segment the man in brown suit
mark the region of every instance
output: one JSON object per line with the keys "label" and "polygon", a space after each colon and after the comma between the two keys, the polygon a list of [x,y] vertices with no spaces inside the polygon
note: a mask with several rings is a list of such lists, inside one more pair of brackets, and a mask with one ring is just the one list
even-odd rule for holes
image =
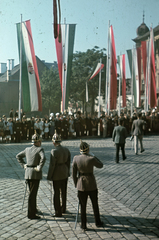
{"label": "man in brown suit", "polygon": [[[66,211],[66,206],[67,188],[67,184],[68,178],[70,175],[70,165],[71,155],[69,150],[65,147],[61,146],[60,141],[61,143],[61,139],[59,135],[55,133],[53,136],[52,140],[55,147],[55,149],[52,149],[51,152],[50,159],[50,163],[48,173],[47,180],[53,181],[54,197],[54,201],[55,217],[61,217],[63,213],[67,212]],[[60,200],[61,195],[62,205],[61,207]]]}
{"label": "man in brown suit", "polygon": [[98,202],[98,193],[96,181],[94,176],[93,171],[94,166],[98,168],[102,168],[103,167],[103,163],[96,157],[89,154],[89,145],[85,142],[81,142],[80,149],[81,155],[76,155],[73,160],[72,171],[73,180],[75,185],[76,188],[77,186],[79,202],[81,206],[81,228],[85,230],[87,229],[86,222],[87,222],[86,217],[86,208],[88,195],[90,197],[92,204],[94,213],[95,221],[96,226],[99,227],[103,226],[103,224],[100,219],[99,209]]}

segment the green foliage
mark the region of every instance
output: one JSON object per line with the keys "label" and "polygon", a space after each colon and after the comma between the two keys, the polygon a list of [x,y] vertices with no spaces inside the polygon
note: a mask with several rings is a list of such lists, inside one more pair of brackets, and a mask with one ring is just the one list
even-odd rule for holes
{"label": "green foliage", "polygon": [[61,96],[61,89],[59,77],[58,70],[58,69],[53,68],[55,69],[45,69],[40,80],[41,86],[42,98],[43,110],[47,110],[52,112],[56,112],[60,110]]}
{"label": "green foliage", "polygon": [[[75,106],[75,102],[82,101],[84,105],[86,98],[86,81],[88,81],[90,77],[97,65],[97,64],[100,60],[101,57],[102,59],[102,63],[104,63],[104,69],[102,72],[102,81],[101,92],[104,96],[105,88],[105,76],[106,62],[106,58],[105,49],[100,50],[96,45],[93,49],[89,49],[85,52],[76,52],[73,57],[72,67],[72,71],[70,83],[70,100]],[[98,75],[88,82],[89,100],[89,101],[92,105],[92,112],[94,108],[94,101],[97,96],[98,96],[99,86],[99,73]]]}

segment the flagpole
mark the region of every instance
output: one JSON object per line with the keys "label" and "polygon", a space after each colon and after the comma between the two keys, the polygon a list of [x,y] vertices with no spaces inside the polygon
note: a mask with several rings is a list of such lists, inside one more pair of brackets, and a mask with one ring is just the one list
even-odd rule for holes
{"label": "flagpole", "polygon": [[64,44],[63,48],[64,46],[63,53],[63,77],[62,81],[63,79],[62,84],[62,112],[66,111],[65,110],[65,96],[66,98],[65,93],[65,76],[66,78],[65,73],[66,69],[65,56],[65,48],[66,34],[66,18],[64,18],[64,37],[63,35],[64,39]]}
{"label": "flagpole", "polygon": [[[121,84],[121,79],[122,75],[121,77],[122,71],[122,69],[120,69],[119,83],[119,117],[120,115],[120,98]],[[119,58],[120,60],[120,64],[122,67],[122,58],[121,54]]]}
{"label": "flagpole", "polygon": [[21,89],[22,75],[22,15],[21,13],[21,18],[20,33],[20,70],[19,85],[19,106],[18,117],[20,121],[21,119]]}
{"label": "flagpole", "polygon": [[101,90],[101,68],[102,60],[100,57],[100,66],[99,79],[99,92],[98,105],[99,109],[98,114],[98,118],[100,118],[100,104]]}
{"label": "flagpole", "polygon": [[151,31],[153,30],[150,30],[150,34],[149,45],[149,49],[148,64],[148,70],[147,85],[147,112],[149,110],[150,100],[150,90],[151,92],[150,85],[150,67],[151,61],[150,63],[151,59],[150,61],[151,53]]}
{"label": "flagpole", "polygon": [[107,56],[106,60],[107,58],[106,67],[106,81],[105,96],[105,104],[106,114],[108,110],[108,86],[109,72],[109,34],[110,22],[109,20],[108,27],[108,37],[107,52]]}
{"label": "flagpole", "polygon": [[134,47],[133,46],[132,57],[132,73],[131,86],[131,116],[132,118],[133,108],[133,75],[134,71],[133,70],[134,66],[133,61]]}

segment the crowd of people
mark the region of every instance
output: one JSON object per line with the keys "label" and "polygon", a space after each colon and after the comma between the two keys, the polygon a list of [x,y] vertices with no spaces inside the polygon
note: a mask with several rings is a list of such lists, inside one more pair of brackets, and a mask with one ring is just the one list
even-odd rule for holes
{"label": "crowd of people", "polygon": [[[104,138],[108,137],[112,137],[114,127],[118,125],[118,120],[123,119],[124,123],[124,127],[126,128],[128,135],[131,135],[131,129],[133,121],[137,118],[137,109],[134,109],[132,116],[129,110],[125,109],[122,110],[119,117],[117,111],[111,111],[109,115],[106,113],[101,114],[100,118],[97,117],[97,113],[92,115],[88,114],[83,114],[79,111],[75,113],[68,114],[68,113],[63,114],[57,113],[55,114],[51,113],[49,117],[45,115],[42,119],[38,116],[29,118],[23,113],[20,120],[18,117],[18,112],[16,111],[13,115],[13,108],[10,112],[8,117],[4,115],[0,118],[0,137],[1,141],[12,142],[20,142],[24,140],[30,140],[32,136],[35,132],[39,134],[43,139],[51,139],[56,130],[57,133],[60,134],[62,139],[69,139],[88,136],[99,136]],[[157,109],[153,109],[147,112],[140,110],[142,114],[142,119],[146,122],[146,126],[144,132],[145,135],[150,133],[153,134],[159,133],[159,112]]]}

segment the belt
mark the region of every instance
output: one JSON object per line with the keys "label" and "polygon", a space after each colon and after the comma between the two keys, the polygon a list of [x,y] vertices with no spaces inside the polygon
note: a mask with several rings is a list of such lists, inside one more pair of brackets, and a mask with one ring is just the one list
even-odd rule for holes
{"label": "belt", "polygon": [[38,166],[35,166],[27,165],[28,168],[33,168]]}
{"label": "belt", "polygon": [[83,173],[79,172],[79,176],[90,176],[94,174],[92,173]]}

